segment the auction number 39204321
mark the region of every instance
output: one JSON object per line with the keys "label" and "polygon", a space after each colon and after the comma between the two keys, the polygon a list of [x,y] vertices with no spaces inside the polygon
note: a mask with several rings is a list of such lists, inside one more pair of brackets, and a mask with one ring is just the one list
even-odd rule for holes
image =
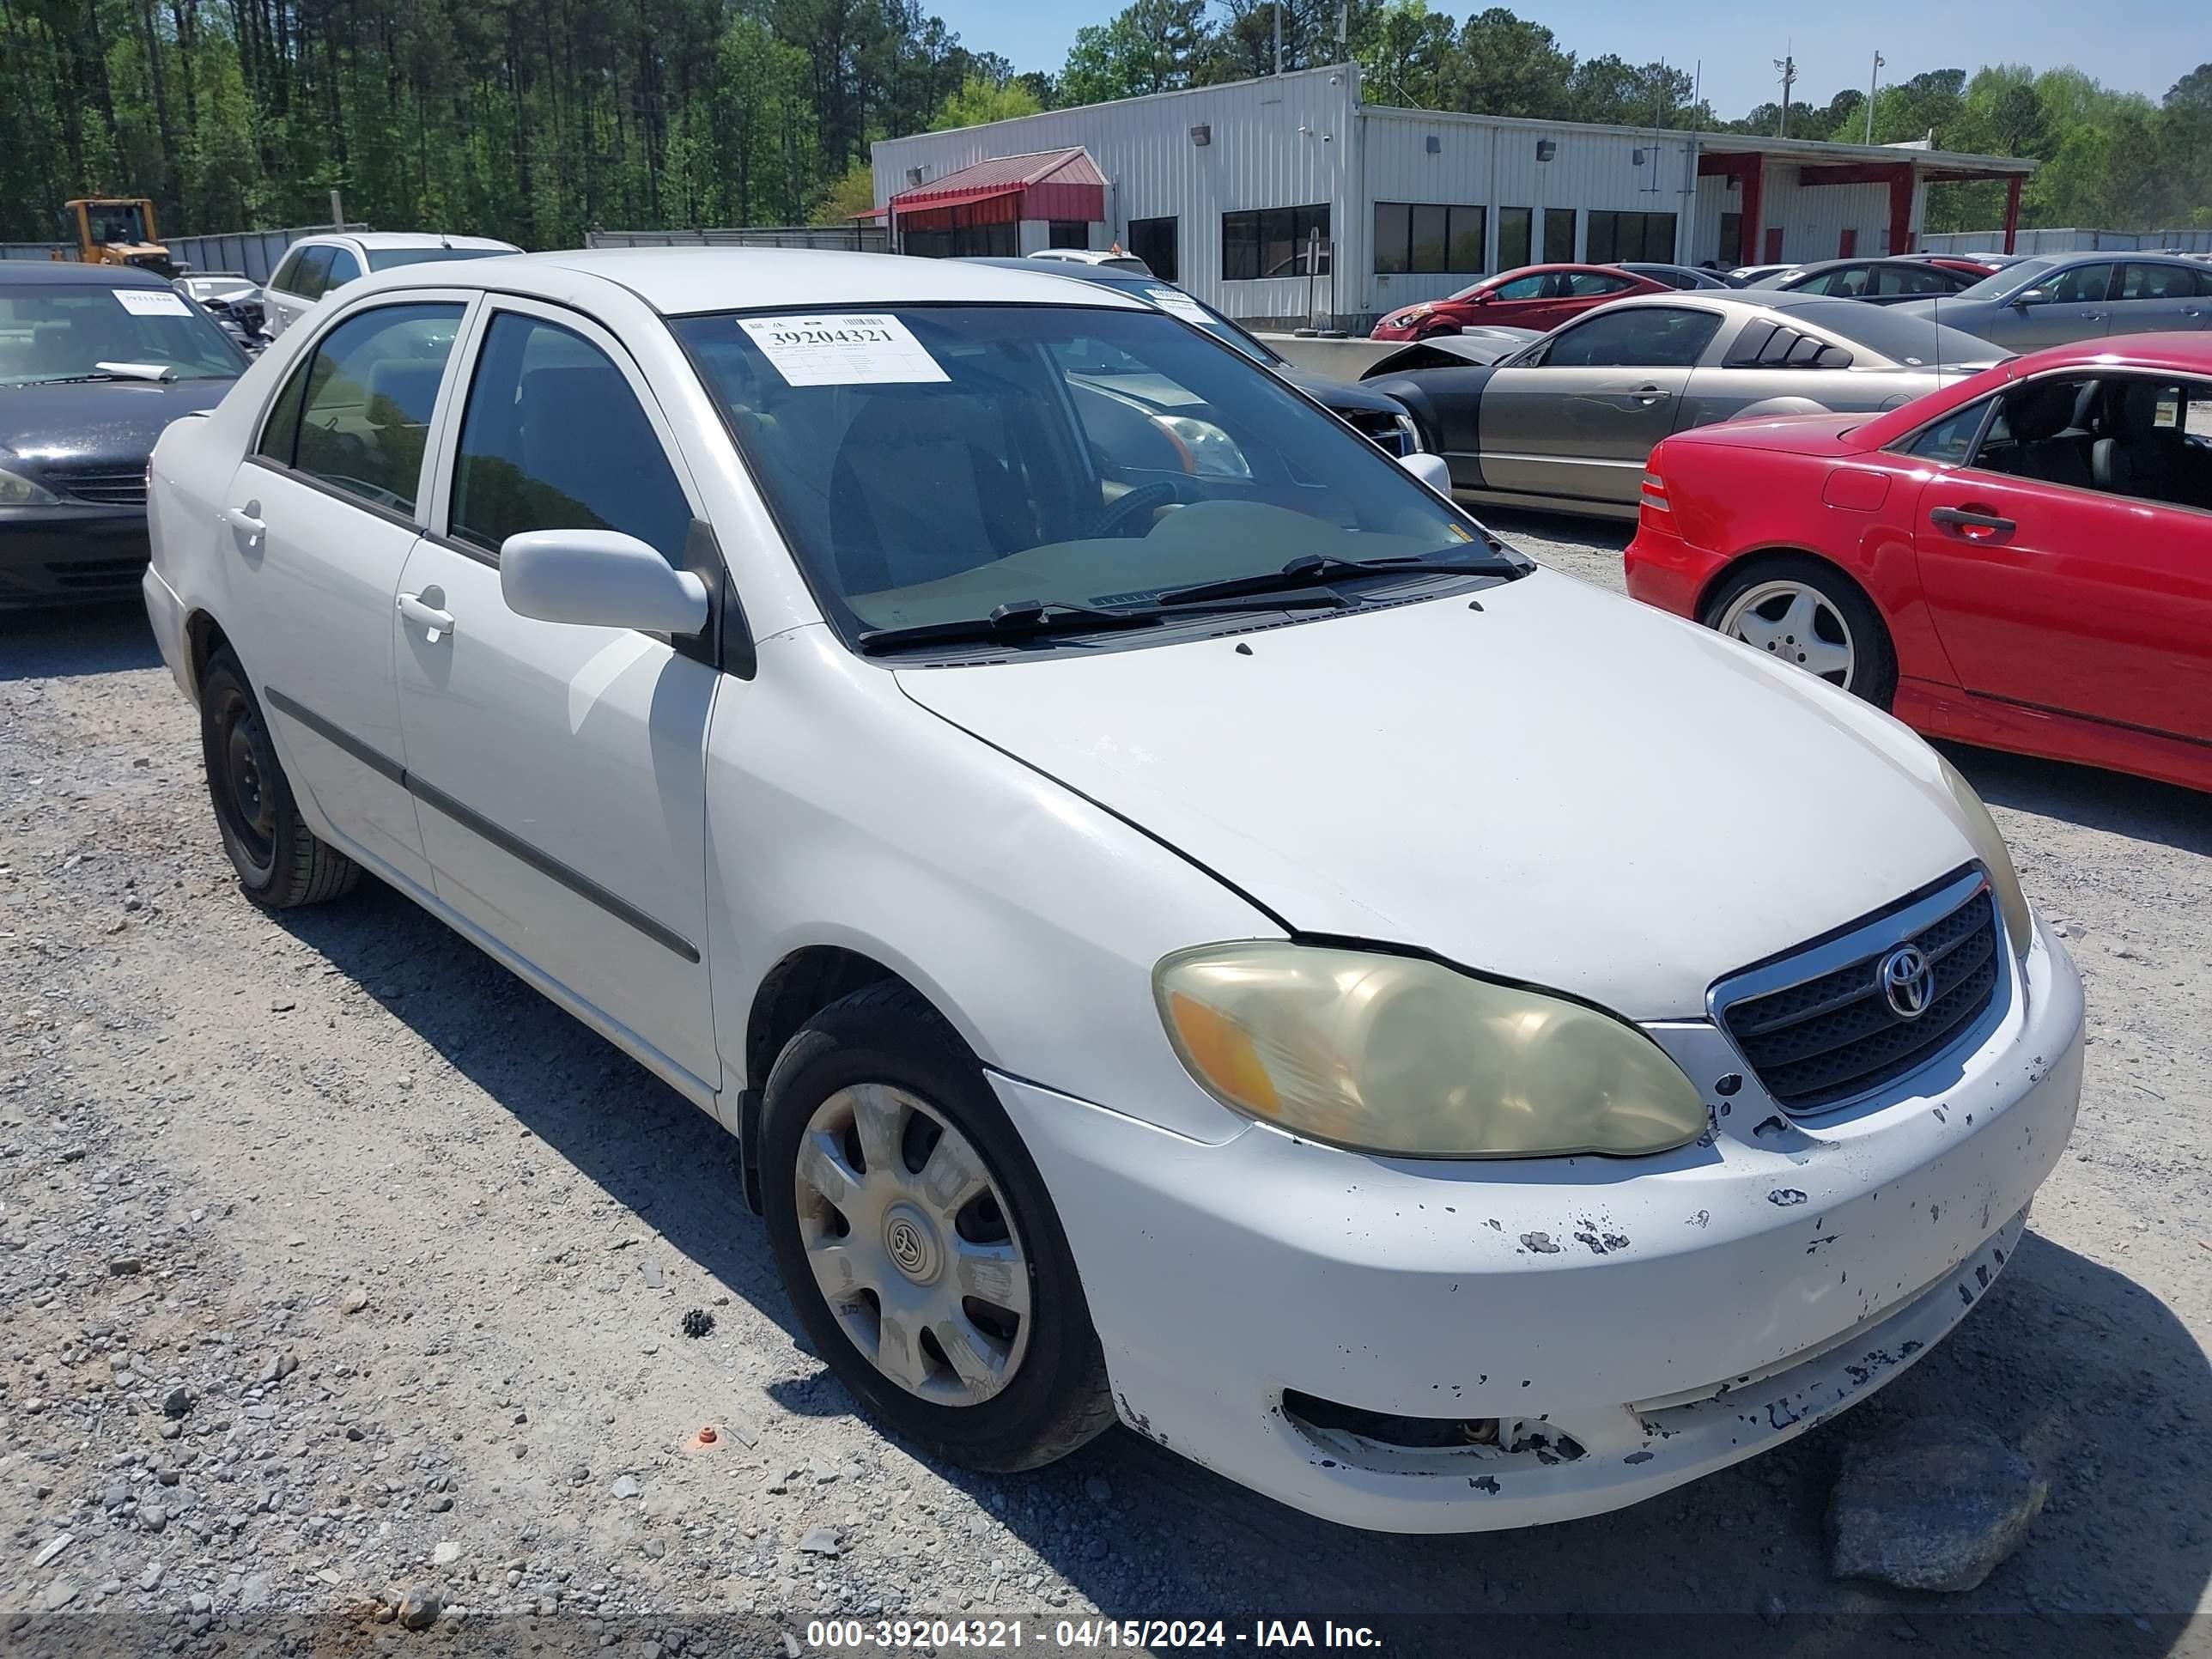
{"label": "auction number 39204321", "polygon": [[1243,1629],[1222,1620],[1121,1620],[1098,1618],[1055,1620],[1048,1626],[1015,1620],[814,1620],[806,1628],[807,1646],[814,1650],[999,1649],[1043,1648],[1146,1650],[1158,1648],[1270,1649],[1312,1648],[1371,1649],[1382,1646],[1382,1636],[1369,1626],[1294,1620],[1260,1620]]}

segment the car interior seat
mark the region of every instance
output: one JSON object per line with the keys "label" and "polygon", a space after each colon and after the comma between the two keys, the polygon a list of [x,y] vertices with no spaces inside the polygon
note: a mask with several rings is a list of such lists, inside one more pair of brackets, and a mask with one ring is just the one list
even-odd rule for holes
{"label": "car interior seat", "polygon": [[830,530],[836,562],[847,592],[856,595],[917,585],[957,574],[1036,544],[1035,507],[1004,464],[981,440],[1000,428],[1001,416],[987,400],[931,389],[927,396],[907,396],[894,389],[875,390],[855,414],[841,443],[830,475]]}
{"label": "car interior seat", "polygon": [[2008,393],[2002,411],[2012,442],[2006,450],[1990,456],[1987,464],[1994,470],[2027,478],[2085,488],[2092,485],[2087,432],[2076,416],[2095,396],[2098,382],[2042,381]]}
{"label": "car interior seat", "polygon": [[2167,389],[2150,381],[2114,381],[2105,388],[2090,456],[2094,483],[2101,490],[2145,499],[2179,501],[2187,444],[2179,427],[2161,428],[2158,422],[2160,398]]}

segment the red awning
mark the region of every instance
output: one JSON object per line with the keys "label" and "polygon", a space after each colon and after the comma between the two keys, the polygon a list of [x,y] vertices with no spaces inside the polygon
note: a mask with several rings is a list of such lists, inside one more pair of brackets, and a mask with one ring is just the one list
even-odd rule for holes
{"label": "red awning", "polygon": [[1104,221],[1104,179],[1085,149],[1078,148],[989,159],[892,196],[887,210],[894,216],[1019,198],[1011,218]]}

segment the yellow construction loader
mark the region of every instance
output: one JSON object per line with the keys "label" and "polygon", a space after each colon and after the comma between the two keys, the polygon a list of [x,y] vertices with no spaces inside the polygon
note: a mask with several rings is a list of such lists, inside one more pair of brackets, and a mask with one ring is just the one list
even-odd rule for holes
{"label": "yellow construction loader", "polygon": [[180,273],[166,246],[158,240],[152,200],[146,198],[79,198],[66,203],[61,211],[63,236],[72,246],[55,252],[55,259],[137,267],[166,278]]}

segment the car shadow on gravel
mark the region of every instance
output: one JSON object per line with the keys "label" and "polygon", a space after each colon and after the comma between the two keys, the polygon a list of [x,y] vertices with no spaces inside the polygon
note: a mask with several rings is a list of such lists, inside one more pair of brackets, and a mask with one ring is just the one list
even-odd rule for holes
{"label": "car shadow on gravel", "polygon": [[2187,853],[2212,857],[2212,797],[2190,789],[2117,772],[1944,742],[1940,745],[1986,801],[2130,838],[2158,842]]}
{"label": "car shadow on gravel", "polygon": [[[989,1510],[1082,1595],[1117,1616],[1297,1616],[1380,1620],[1398,1652],[1463,1652],[1478,1628],[1512,1639],[1491,1651],[1844,1654],[1910,1642],[1917,1651],[2165,1656],[2212,1575],[2212,1527],[2198,1495],[2212,1482],[2212,1366],[2178,1319],[2129,1278],[2030,1233],[2007,1272],[1954,1337],[1863,1407],[1780,1450],[1614,1516],[1514,1533],[1413,1538],[1367,1534],[1315,1521],[1117,1428],[1056,1466],[1020,1477],[980,1476],[922,1460]],[[281,922],[354,980],[584,1177],[795,1339],[799,1333],[761,1227],[744,1210],[734,1147],[726,1133],[608,1044],[395,892],[370,884],[352,902],[286,913]],[[1837,1583],[1827,1577],[1822,1521],[1842,1447],[1854,1436],[1909,1416],[1978,1419],[2028,1455],[2051,1482],[2051,1501],[2024,1547],[1977,1592],[1948,1599]],[[778,1407],[809,1418],[855,1413],[853,1400],[826,1369],[769,1390]]]}
{"label": "car shadow on gravel", "polygon": [[142,605],[119,602],[71,610],[44,610],[0,613],[0,681],[65,678],[159,667],[162,659]]}

